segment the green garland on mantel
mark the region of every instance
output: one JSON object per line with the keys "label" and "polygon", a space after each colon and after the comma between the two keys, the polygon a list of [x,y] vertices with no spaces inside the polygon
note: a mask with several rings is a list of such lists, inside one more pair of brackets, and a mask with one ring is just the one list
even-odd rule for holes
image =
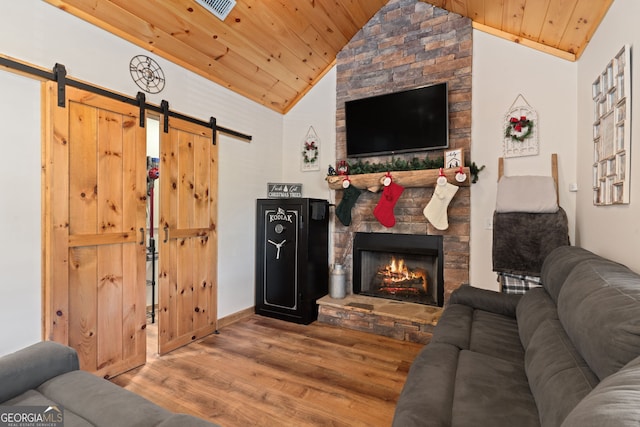
{"label": "green garland on mantel", "polygon": [[[400,158],[396,158],[384,163],[371,163],[368,161],[364,162],[360,160],[354,163],[348,162],[349,170],[349,175],[355,175],[373,173],[400,171],[424,170],[431,169],[439,169],[444,163],[444,157],[439,157],[431,159],[427,157],[423,159],[415,158],[408,160]],[[469,165],[467,161],[465,165],[470,168],[471,178],[471,183],[476,183],[478,179],[478,175],[486,166],[479,167],[473,162]]]}

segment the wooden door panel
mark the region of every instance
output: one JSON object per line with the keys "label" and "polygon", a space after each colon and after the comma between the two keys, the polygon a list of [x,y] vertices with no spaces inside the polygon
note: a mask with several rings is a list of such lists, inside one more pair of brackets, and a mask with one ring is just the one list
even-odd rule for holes
{"label": "wooden door panel", "polygon": [[[56,85],[50,84],[44,85],[45,141],[43,149],[43,184],[44,188],[43,225],[43,235],[44,247],[43,266],[44,338],[65,344],[69,344],[70,337],[78,334],[69,332],[69,324],[81,324],[69,319],[70,291],[69,283],[70,263],[68,246],[69,238],[69,203],[63,202],[69,200],[69,157],[68,136],[71,131],[68,114],[62,114],[56,109],[57,95]],[[77,124],[73,120],[71,124]]]}
{"label": "wooden door panel", "polygon": [[[105,111],[96,110],[99,117],[97,132],[97,152],[98,172],[97,176],[98,202],[97,234],[102,234],[123,231],[124,202],[128,196],[123,190],[123,125],[121,115]],[[129,231],[135,232],[135,228]]]}
{"label": "wooden door panel", "polygon": [[194,190],[195,186],[194,169],[194,146],[197,142],[192,134],[176,129],[172,129],[174,136],[177,140],[178,154],[178,172],[179,186],[178,191],[174,193],[177,197],[178,213],[176,224],[177,228],[184,229],[190,229],[195,227],[194,220]]}
{"label": "wooden door panel", "polygon": [[217,322],[216,294],[217,290],[217,236],[216,232],[217,210],[217,146],[212,143],[212,130],[207,128],[180,120],[171,118],[169,133],[161,136],[160,173],[160,189],[161,193],[160,222],[164,235],[160,245],[159,274],[159,352],[162,354],[215,331]]}
{"label": "wooden door panel", "polygon": [[44,178],[45,186],[45,331],[47,338],[72,346],[78,351],[81,368],[108,377],[143,364],[146,358],[146,249],[143,237],[146,211],[146,131],[138,126],[138,109],[113,100],[67,87],[66,108],[57,107],[55,90],[49,85],[45,91],[48,104]]}
{"label": "wooden door panel", "polygon": [[69,161],[73,166],[73,170],[69,172],[69,236],[95,235],[97,231],[95,227],[98,213],[97,198],[97,186],[98,166],[95,160],[98,147],[94,133],[97,126],[96,107],[75,103],[71,106],[73,113],[73,120],[69,120],[69,134],[84,142],[69,144]]}
{"label": "wooden door panel", "polygon": [[212,283],[211,279],[212,273],[209,266],[211,262],[211,252],[209,246],[209,237],[205,236],[195,239],[194,244],[194,305],[196,308],[193,313],[194,319],[194,330],[200,330],[207,327],[211,321],[210,315],[211,311],[211,299],[208,297],[212,289]]}
{"label": "wooden door panel", "polygon": [[[212,263],[210,258],[217,259],[211,247],[215,243],[212,238],[210,242],[208,233],[193,239],[194,301],[195,310],[193,314],[194,330],[200,330],[207,327],[212,320],[210,316],[212,309],[209,295],[212,291],[212,279],[214,272],[211,268]],[[209,196],[211,191],[212,179],[210,172],[211,165],[208,144],[202,143],[195,147],[194,170],[194,187],[193,200],[194,204],[193,219],[193,228],[201,230],[211,228],[210,218],[211,200]]]}
{"label": "wooden door panel", "polygon": [[[122,351],[122,360],[136,360],[133,364],[137,365],[144,364],[146,359],[146,263],[144,269],[138,267],[138,259],[137,254],[140,245],[131,244],[122,246],[123,254],[123,283],[133,282],[145,285],[137,287],[124,286],[122,296],[122,338],[123,342]],[[145,292],[142,297],[139,295],[140,287]],[[140,323],[144,317],[145,324],[141,326]],[[143,306],[139,305],[139,301],[143,301]]]}
{"label": "wooden door panel", "polygon": [[69,345],[76,349],[79,355],[79,359],[82,363],[81,368],[90,371],[97,371],[97,314],[96,310],[97,288],[93,284],[97,275],[97,247],[75,247],[69,249],[70,266],[69,271],[69,306],[76,309],[70,317],[69,334]]}
{"label": "wooden door panel", "polygon": [[97,362],[98,371],[102,370],[111,365],[118,363],[122,353],[122,298],[123,286],[122,263],[122,250],[120,245],[100,245],[97,249],[97,297],[96,305],[98,323]]}
{"label": "wooden door panel", "polygon": [[[133,365],[139,365],[146,362],[146,245],[145,230],[147,226],[146,201],[147,197],[146,140],[146,131],[139,128],[138,123],[128,122],[123,124],[123,192],[133,194],[135,197],[125,197],[123,205],[123,233],[130,233],[122,238],[123,262],[123,282],[140,284],[134,287],[126,286],[123,290],[123,329],[122,333],[123,345],[122,360],[131,360]],[[143,139],[146,143],[138,143],[140,130],[144,133]],[[144,160],[144,166],[140,165]]]}

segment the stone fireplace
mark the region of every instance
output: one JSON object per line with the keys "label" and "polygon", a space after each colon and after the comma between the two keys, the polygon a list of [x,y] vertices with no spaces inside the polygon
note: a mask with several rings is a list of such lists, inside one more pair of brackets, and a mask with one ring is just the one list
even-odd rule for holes
{"label": "stone fireplace", "polygon": [[[336,150],[337,160],[344,159],[346,155],[345,101],[447,81],[449,86],[449,149],[462,148],[466,159],[470,159],[472,33],[471,20],[418,0],[390,0],[354,37],[337,56]],[[348,277],[352,276],[352,245],[355,234],[359,232],[441,236],[443,249],[443,299],[445,304],[451,292],[469,279],[470,193],[470,188],[461,186],[448,207],[449,228],[439,231],[426,220],[423,211],[434,192],[434,187],[406,188],[395,206],[394,213],[397,222],[393,228],[387,228],[380,224],[372,214],[380,198],[380,192],[363,191],[352,211],[352,224],[346,228],[336,219],[333,235],[334,249],[334,262],[342,263],[347,269]],[[384,163],[396,158],[410,160],[414,157],[443,157],[443,150],[431,152],[361,159],[373,163]],[[341,201],[342,191],[336,190],[336,206]],[[349,280],[353,293],[353,282]]]}
{"label": "stone fireplace", "polygon": [[357,294],[442,307],[444,287],[442,267],[443,261],[442,240],[441,236],[395,234],[391,233],[359,233],[355,235],[353,246],[353,293]]}
{"label": "stone fireplace", "polygon": [[[463,149],[465,159],[471,160],[471,101],[472,27],[469,19],[418,0],[390,0],[347,44],[336,58],[337,85],[336,90],[336,161],[346,159],[345,101],[445,82],[449,85],[449,149]],[[437,306],[415,304],[353,294],[353,263],[352,246],[356,233],[387,233],[438,237],[442,243],[442,268],[443,294],[441,302],[446,305],[452,291],[469,281],[470,187],[460,187],[447,209],[449,228],[439,231],[426,220],[423,211],[434,192],[433,186],[405,188],[394,209],[395,225],[387,229],[376,220],[373,211],[380,199],[380,191],[363,191],[352,210],[352,222],[347,228],[334,218],[333,244],[334,262],[343,264],[347,271],[350,293],[343,302],[325,301],[321,303],[319,320],[345,327],[425,343],[442,309]],[[395,159],[411,160],[415,157],[440,158],[444,154],[442,150],[421,153],[361,159],[373,163],[385,163]],[[342,191],[337,190],[335,200],[337,206],[342,199]],[[379,301],[391,301],[381,307]]]}
{"label": "stone fireplace", "polygon": [[[419,0],[390,0],[349,42],[338,54],[336,60],[337,79],[336,112],[336,160],[343,160],[346,156],[345,101],[445,82],[449,85],[449,149],[463,149],[465,159],[470,159],[471,136],[472,28],[470,20]],[[356,233],[386,233],[440,237],[442,244],[442,263],[443,293],[442,302],[446,305],[451,292],[469,280],[470,194],[470,186],[460,187],[447,209],[449,227],[445,230],[438,230],[427,221],[423,212],[434,192],[433,186],[406,188],[397,202],[393,211],[396,221],[394,227],[386,228],[375,219],[373,211],[380,199],[380,191],[363,191],[352,210],[352,223],[346,228],[334,217],[333,246],[334,262],[345,266],[351,291],[343,304],[349,312],[329,301],[320,306],[320,320],[342,326],[425,343],[441,309],[436,306],[416,304],[419,314],[406,315],[406,307],[393,300],[383,308],[376,307],[381,298],[363,296],[364,300],[354,300],[352,275],[353,269],[352,245]],[[398,158],[409,161],[415,157],[442,158],[443,150],[421,153],[361,159],[373,163],[385,163]],[[335,202],[337,206],[342,198],[342,191],[336,190]]]}

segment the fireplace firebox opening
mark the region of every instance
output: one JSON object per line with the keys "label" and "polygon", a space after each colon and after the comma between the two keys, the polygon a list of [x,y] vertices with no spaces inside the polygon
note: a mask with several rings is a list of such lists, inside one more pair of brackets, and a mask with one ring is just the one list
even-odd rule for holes
{"label": "fireplace firebox opening", "polygon": [[437,306],[442,307],[444,302],[443,257],[442,236],[398,234],[392,233],[356,233],[353,242],[353,293],[358,294]]}

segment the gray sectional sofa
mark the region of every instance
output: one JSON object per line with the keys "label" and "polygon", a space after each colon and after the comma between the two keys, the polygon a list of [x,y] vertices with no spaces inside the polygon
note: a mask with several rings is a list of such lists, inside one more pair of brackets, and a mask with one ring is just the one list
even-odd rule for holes
{"label": "gray sectional sofa", "polygon": [[544,261],[541,276],[543,287],[530,290],[524,295],[511,295],[464,286],[454,292],[434,332],[432,339],[414,360],[398,402],[393,423],[394,427],[429,426],[482,426],[501,427],[552,426],[573,427],[640,426],[640,276],[622,265],[605,259],[578,247],[565,246],[553,250]]}
{"label": "gray sectional sofa", "polygon": [[63,427],[102,426],[106,427],[147,426],[170,427],[203,427],[216,425],[186,414],[176,414],[164,409],[141,397],[106,380],[79,369],[78,357],[73,349],[54,342],[41,342],[0,358],[0,406],[22,407],[37,406],[58,406],[63,408]]}

